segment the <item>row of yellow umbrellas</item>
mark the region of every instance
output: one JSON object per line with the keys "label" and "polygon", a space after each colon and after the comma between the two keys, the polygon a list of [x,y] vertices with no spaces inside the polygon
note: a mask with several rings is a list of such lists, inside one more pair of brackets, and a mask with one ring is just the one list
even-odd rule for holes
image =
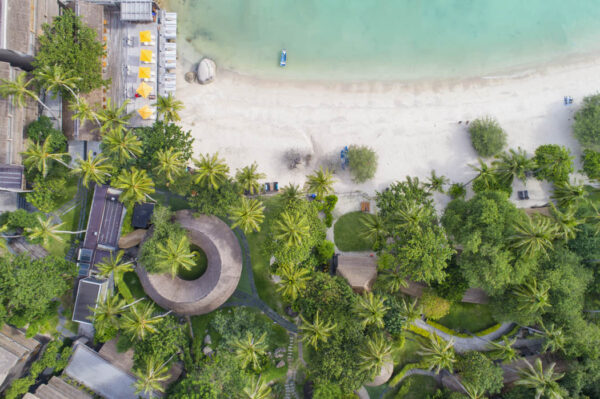
{"label": "row of yellow umbrellas", "polygon": [[[148,85],[146,82],[142,81],[136,91],[142,98],[147,98],[151,94],[153,90],[152,86]],[[138,114],[144,119],[150,118],[154,113],[153,109],[147,104],[138,110]],[[151,50],[145,49],[141,49],[140,54],[140,61],[145,62],[151,62],[153,54]],[[140,67],[138,75],[140,79],[151,79],[151,71],[150,67]],[[151,32],[147,30],[148,31],[140,31],[139,35],[140,37],[140,42],[147,43],[152,41]]]}

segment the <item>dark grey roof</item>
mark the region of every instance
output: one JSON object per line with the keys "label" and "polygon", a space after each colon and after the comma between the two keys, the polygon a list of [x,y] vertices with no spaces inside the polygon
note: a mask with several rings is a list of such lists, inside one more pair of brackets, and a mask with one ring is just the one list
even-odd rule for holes
{"label": "dark grey roof", "polygon": [[0,167],[0,189],[17,190],[21,190],[23,187],[23,174],[24,168],[20,165],[12,165],[2,164]]}
{"label": "dark grey roof", "polygon": [[121,0],[121,21],[153,21],[152,8],[152,0]]}
{"label": "dark grey roof", "polygon": [[95,309],[97,302],[101,295],[106,284],[106,281],[89,277],[79,281],[74,310],[72,320],[77,322],[91,324],[91,322],[88,317],[94,314],[90,308]]}
{"label": "dark grey roof", "polygon": [[145,229],[149,227],[151,217],[153,213],[155,205],[152,203],[145,203],[141,204],[137,204],[134,206],[132,218],[132,226],[135,228]]}
{"label": "dark grey roof", "polygon": [[96,185],[94,190],[94,194],[89,216],[86,234],[83,247],[89,249],[94,250],[98,249],[106,251],[111,251],[118,248],[118,241],[124,216],[125,209],[122,203],[118,199],[120,192],[105,185],[100,186]]}

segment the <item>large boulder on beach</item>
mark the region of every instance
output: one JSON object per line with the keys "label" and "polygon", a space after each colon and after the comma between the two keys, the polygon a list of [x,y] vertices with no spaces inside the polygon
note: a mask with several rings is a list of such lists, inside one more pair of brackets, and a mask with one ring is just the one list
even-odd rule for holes
{"label": "large boulder on beach", "polygon": [[140,244],[144,238],[146,234],[147,230],[143,229],[137,229],[132,232],[121,237],[118,242],[119,248],[126,249],[131,248]]}
{"label": "large boulder on beach", "polygon": [[210,83],[215,79],[216,75],[216,65],[214,61],[208,58],[203,58],[200,62],[197,69],[197,78],[200,84],[206,84]]}

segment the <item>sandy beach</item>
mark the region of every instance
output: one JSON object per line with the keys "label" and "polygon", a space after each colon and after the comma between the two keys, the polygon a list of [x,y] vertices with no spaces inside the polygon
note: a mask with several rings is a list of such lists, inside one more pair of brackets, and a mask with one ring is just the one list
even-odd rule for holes
{"label": "sandy beach", "polygon": [[[508,148],[521,147],[532,154],[538,145],[550,143],[568,146],[577,158],[578,168],[581,150],[571,131],[572,118],[584,96],[595,93],[600,85],[600,56],[590,57],[575,63],[551,65],[506,75],[460,81],[399,83],[390,82],[346,83],[275,82],[260,80],[221,70],[214,82],[206,86],[185,82],[183,75],[201,58],[187,49],[180,52],[177,97],[185,103],[185,109],[181,114],[183,127],[191,130],[195,138],[195,154],[220,152],[233,171],[255,161],[267,176],[267,181],[278,181],[281,187],[290,182],[303,185],[305,175],[321,165],[339,165],[339,151],[347,144],[365,144],[374,148],[379,157],[379,167],[373,180],[360,185],[353,184],[347,171],[336,170],[336,192],[345,193],[359,191],[369,195],[408,175],[424,178],[434,169],[454,182],[466,182],[475,175],[467,164],[476,162],[477,156],[470,143],[466,122],[485,115],[494,116],[508,133]],[[283,157],[290,148],[313,154],[311,164],[290,171]],[[521,203],[524,207],[547,202],[548,186],[533,181],[526,184],[533,199]],[[574,104],[568,107],[563,104],[565,94],[574,97]]]}

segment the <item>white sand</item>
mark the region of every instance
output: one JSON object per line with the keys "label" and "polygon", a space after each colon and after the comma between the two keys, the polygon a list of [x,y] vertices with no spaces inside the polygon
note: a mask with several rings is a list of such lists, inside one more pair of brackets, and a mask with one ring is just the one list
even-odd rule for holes
{"label": "white sand", "polygon": [[[330,83],[268,82],[220,70],[215,83],[204,86],[184,81],[183,76],[200,57],[187,50],[180,58],[177,97],[183,100],[186,108],[181,114],[184,128],[191,129],[195,138],[195,154],[217,152],[226,159],[232,171],[256,161],[261,171],[267,174],[267,181],[278,181],[281,187],[291,181],[302,185],[306,174],[321,164],[339,164],[339,151],[347,144],[365,144],[374,148],[379,156],[379,167],[373,180],[361,185],[352,184],[347,171],[337,171],[336,192],[345,193],[360,191],[369,195],[408,175],[426,178],[433,169],[456,182],[470,181],[474,174],[467,164],[476,162],[476,154],[470,143],[465,121],[486,115],[496,117],[507,133],[509,148],[521,147],[531,154],[540,144],[551,143],[568,146],[576,157],[578,167],[581,150],[571,131],[572,117],[584,96],[595,93],[600,85],[600,57],[595,56],[572,64],[547,66],[507,76],[451,82],[392,83],[388,82],[347,84]],[[290,171],[283,160],[285,151],[294,148],[313,153],[311,166]],[[547,186],[534,181],[527,184],[533,199],[527,205],[547,202]],[[564,95],[573,96],[575,104],[567,107],[562,104]]]}

